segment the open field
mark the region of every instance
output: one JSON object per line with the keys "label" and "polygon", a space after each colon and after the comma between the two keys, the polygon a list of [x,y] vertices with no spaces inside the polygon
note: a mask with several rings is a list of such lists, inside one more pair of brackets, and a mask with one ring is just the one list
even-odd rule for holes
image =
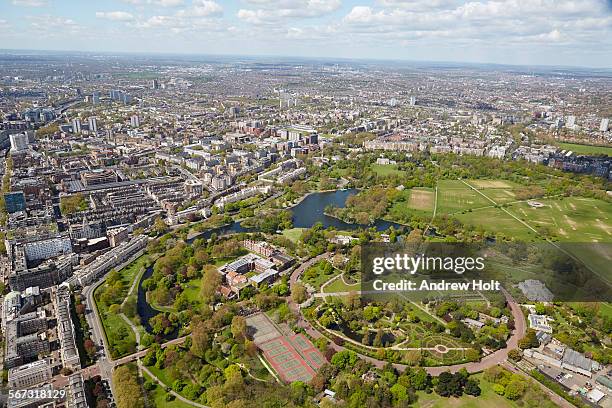
{"label": "open field", "polygon": [[491,189],[489,188],[498,189],[510,189],[516,187],[515,183],[509,181],[503,180],[490,180],[475,179],[471,180],[465,180],[470,184],[477,188],[482,189]]}
{"label": "open field", "polygon": [[479,380],[482,393],[479,397],[475,397],[467,395],[457,398],[452,397],[448,398],[442,397],[435,393],[428,394],[422,390],[417,392],[418,397],[417,406],[429,408],[445,408],[449,407],[464,408],[494,407],[499,408],[512,408],[520,406],[514,402],[509,400],[504,397],[497,394],[492,389],[493,385],[482,378],[482,373],[471,377]]}
{"label": "open field", "polygon": [[612,205],[600,200],[588,198],[574,197],[564,197],[557,199],[536,200],[545,206],[540,208],[533,208],[526,203],[518,203],[510,205],[508,209],[511,213],[533,226],[547,229],[561,240],[577,242],[599,242],[612,241]]}
{"label": "open field", "polygon": [[295,243],[298,242],[302,234],[305,229],[303,228],[290,228],[292,229],[287,229],[282,231],[282,235],[291,241]]}
{"label": "open field", "polygon": [[431,189],[425,189],[415,188],[410,191],[410,196],[408,206],[413,209],[422,210],[431,212],[433,210],[435,194]]}
{"label": "open field", "polygon": [[577,144],[571,143],[558,143],[557,146],[562,149],[571,151],[579,155],[599,155],[603,154],[608,156],[612,156],[612,147],[597,146]]}
{"label": "open field", "polygon": [[[530,241],[536,239],[538,235],[530,228],[537,230],[542,235],[568,242],[612,242],[612,205],[599,199],[579,197],[570,197],[546,198],[535,200],[545,205],[540,208],[531,207],[527,202],[516,202],[513,190],[517,186],[513,183],[503,180],[469,180],[468,183],[479,190],[475,191],[459,180],[441,180],[439,185],[437,215],[450,214],[469,225],[482,227],[486,232],[501,233],[507,236]],[[507,212],[502,208],[495,207],[487,197],[498,204],[505,204]],[[532,227],[525,226],[521,221]]]}
{"label": "open field", "polygon": [[524,225],[503,211],[502,209],[494,207],[487,207],[489,208],[477,209],[462,213],[452,215],[467,225],[471,225],[476,227],[481,226],[485,231],[495,233],[500,232],[507,236],[525,240],[532,240],[536,238],[536,233],[532,231]]}
{"label": "open field", "polygon": [[493,204],[477,192],[471,189],[462,182],[458,180],[441,180],[438,184],[438,199],[437,212],[441,214],[451,214],[463,211],[492,205]]}
{"label": "open field", "polygon": [[393,164],[385,165],[377,164],[373,164],[371,167],[372,171],[374,171],[377,175],[381,176],[398,175],[402,175],[406,173],[402,170],[398,170],[397,165],[391,165]]}

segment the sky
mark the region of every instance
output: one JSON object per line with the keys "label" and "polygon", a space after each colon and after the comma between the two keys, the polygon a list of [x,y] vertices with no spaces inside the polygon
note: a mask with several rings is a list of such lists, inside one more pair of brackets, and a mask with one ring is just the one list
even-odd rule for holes
{"label": "sky", "polygon": [[612,68],[612,0],[252,0],[0,0],[0,49],[65,50],[78,51],[295,56],[311,57],[469,62],[527,65],[556,65]]}

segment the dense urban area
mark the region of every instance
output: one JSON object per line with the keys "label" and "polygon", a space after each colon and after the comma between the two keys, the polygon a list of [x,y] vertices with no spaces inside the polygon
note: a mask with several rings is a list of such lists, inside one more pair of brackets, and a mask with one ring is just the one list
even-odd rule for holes
{"label": "dense urban area", "polygon": [[[392,407],[612,407],[612,303],[603,288],[612,284],[609,265],[612,260],[612,71],[604,70],[478,65],[291,59],[6,52],[0,56],[0,166],[2,181],[0,233],[2,403],[11,408],[40,407]],[[361,295],[362,248],[373,243],[433,243],[489,243],[491,264],[508,275],[501,292],[374,300]],[[573,282],[603,296],[562,301],[555,297],[563,264],[533,248],[565,248],[566,243],[579,246],[570,255],[586,265],[594,277]]]}

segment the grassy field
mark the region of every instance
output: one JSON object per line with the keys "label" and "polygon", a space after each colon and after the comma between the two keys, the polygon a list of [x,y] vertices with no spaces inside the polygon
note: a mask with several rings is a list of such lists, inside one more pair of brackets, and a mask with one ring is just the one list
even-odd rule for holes
{"label": "grassy field", "polygon": [[291,241],[295,243],[297,243],[299,240],[302,234],[305,229],[303,228],[293,228],[289,229],[283,230],[282,235]]}
{"label": "grassy field", "polygon": [[398,169],[397,165],[389,164],[390,165],[373,164],[371,167],[372,171],[374,171],[377,175],[382,176],[397,175],[401,175],[405,174],[405,172],[401,170]]}
{"label": "grassy field", "polygon": [[[114,314],[109,312],[109,307],[100,302],[99,298],[106,284],[103,284],[94,291],[94,297],[109,346],[114,357],[118,357],[129,354],[129,352],[135,351],[136,343],[135,334],[131,328],[119,314]],[[124,289],[124,294],[126,296],[134,280],[139,276],[139,272],[144,268],[150,259],[146,254],[137,259],[125,268],[119,271]]]}
{"label": "grassy field", "polygon": [[[157,386],[151,391],[147,392],[148,401],[150,405],[154,407],[175,408],[192,408],[193,406],[189,404],[185,403],[180,400],[175,398],[173,401],[168,402],[166,399],[166,395],[168,394],[165,390],[161,385],[157,384]],[[143,372],[144,380],[150,382],[154,382],[151,377],[144,373]]]}
{"label": "grassy field", "polygon": [[342,292],[347,292],[360,290],[361,284],[357,283],[350,285],[345,284],[342,278],[338,278],[324,288],[323,292],[327,293]]}
{"label": "grassy field", "polygon": [[471,377],[479,379],[482,392],[480,396],[476,397],[465,395],[459,398],[448,398],[442,397],[434,393],[428,394],[423,391],[417,392],[418,398],[416,406],[420,407],[435,408],[445,408],[449,407],[462,408],[480,408],[484,407],[511,408],[520,407],[516,403],[505,398],[495,393],[492,388],[492,384],[482,379],[482,374],[478,374]]}
{"label": "grassy field", "polygon": [[399,193],[398,199],[394,201],[389,210],[390,219],[399,220],[404,220],[408,219],[413,215],[417,215],[430,218],[434,208],[435,194],[434,189],[422,188],[415,188],[410,190],[405,190]]}
{"label": "grassy field", "polygon": [[491,202],[477,192],[471,189],[462,182],[458,180],[441,180],[438,184],[438,200],[437,211],[442,214],[452,214],[472,209],[491,206]]}
{"label": "grassy field", "polygon": [[[443,180],[439,182],[437,215],[450,214],[466,224],[476,227],[480,226],[487,232],[502,233],[507,236],[529,241],[538,240],[538,235],[545,235],[560,241],[575,242],[612,242],[612,206],[607,202],[593,198],[573,197],[546,198],[535,200],[545,205],[540,208],[531,207],[527,202],[517,202],[513,190],[518,187],[514,183],[503,180],[467,180],[469,184],[479,191],[475,191],[459,180]],[[505,210],[495,206],[493,202],[506,206]],[[391,211],[399,211],[392,207]]]}
{"label": "grassy field", "polygon": [[313,287],[318,291],[320,289],[321,285],[328,281],[335,276],[336,276],[341,272],[337,269],[333,268],[329,274],[326,274],[324,269],[322,268],[323,264],[325,263],[330,264],[326,261],[323,261],[324,263],[318,263],[307,269],[302,276],[302,280],[307,283]]}
{"label": "grassy field", "polygon": [[612,147],[597,146],[577,144],[571,143],[558,143],[557,146],[562,149],[571,151],[579,155],[602,155],[612,156]]}
{"label": "grassy field", "polygon": [[589,198],[571,197],[563,198],[536,200],[545,206],[540,208],[533,208],[526,203],[519,203],[513,204],[508,208],[510,212],[534,227],[543,227],[562,240],[577,242],[599,242],[612,241],[612,206],[604,201]]}
{"label": "grassy field", "polygon": [[452,215],[465,224],[476,227],[481,226],[485,231],[494,233],[499,232],[509,236],[525,240],[532,240],[538,235],[499,208],[493,207],[470,210],[464,213],[459,213]]}

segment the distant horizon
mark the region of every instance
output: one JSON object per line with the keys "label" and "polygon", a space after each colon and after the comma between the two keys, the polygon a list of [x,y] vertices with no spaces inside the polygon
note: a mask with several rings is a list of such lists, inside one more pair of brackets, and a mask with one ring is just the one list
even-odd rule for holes
{"label": "distant horizon", "polygon": [[81,54],[85,56],[105,55],[114,56],[130,56],[171,57],[201,57],[222,58],[275,59],[296,60],[338,62],[363,62],[367,63],[388,62],[407,64],[411,63],[420,65],[429,64],[464,66],[483,66],[529,68],[562,69],[573,69],[593,71],[609,71],[612,75],[612,66],[565,65],[553,64],[518,64],[497,62],[445,60],[398,59],[366,57],[346,57],[294,55],[268,54],[246,54],[224,53],[189,52],[145,51],[102,51],[67,49],[44,49],[0,48],[0,55],[18,54],[25,55],[31,54],[64,55],[76,55]]}
{"label": "distant horizon", "polygon": [[33,50],[57,48],[109,53],[165,53],[193,55],[298,56],[305,58],[357,59],[387,61],[454,61],[462,63],[533,66],[612,68],[612,0],[237,0],[98,0],[94,2],[71,0],[6,0],[0,3],[0,48]]}

